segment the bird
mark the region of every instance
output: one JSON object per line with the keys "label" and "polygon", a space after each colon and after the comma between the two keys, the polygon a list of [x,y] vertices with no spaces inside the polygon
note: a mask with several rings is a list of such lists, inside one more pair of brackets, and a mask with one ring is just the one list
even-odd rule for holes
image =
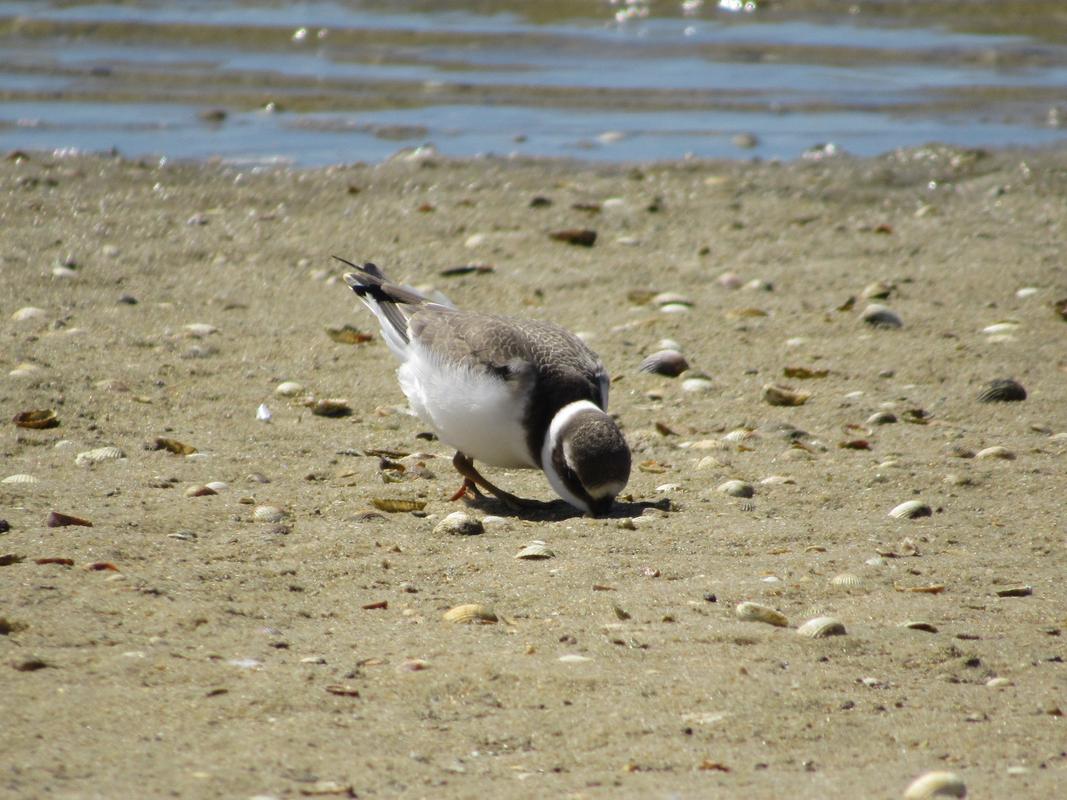
{"label": "bird", "polygon": [[498,487],[482,476],[473,461],[496,467],[542,469],[554,493],[581,512],[595,517],[607,514],[630,478],[631,458],[629,447],[615,419],[607,413],[610,377],[599,357],[575,335],[551,322],[459,309],[391,281],[375,263],[357,264],[335,255],[335,259],[352,269],[343,280],[378,319],[383,340],[400,362],[397,379],[415,414],[431,427],[440,441],[457,450],[452,463],[464,481],[452,498],[481,497],[480,487],[515,510],[550,507],[548,503],[519,497]]}

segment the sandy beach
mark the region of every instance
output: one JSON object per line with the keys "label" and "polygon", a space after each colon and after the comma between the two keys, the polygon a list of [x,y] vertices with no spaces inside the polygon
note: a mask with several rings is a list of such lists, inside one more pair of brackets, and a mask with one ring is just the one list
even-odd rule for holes
{"label": "sandy beach", "polygon": [[[202,797],[901,797],[913,779],[933,769],[956,772],[972,798],[1055,797],[1067,781],[1067,609],[1064,499],[1067,495],[1067,310],[1067,150],[984,152],[930,146],[868,160],[834,157],[785,164],[690,162],[637,167],[424,158],[294,172],[27,153],[0,160],[0,432],[0,675],[0,795],[13,798]],[[409,413],[373,319],[344,284],[332,255],[377,263],[398,278],[472,308],[552,320],[584,336],[613,372],[612,404],[635,455],[632,480],[611,518],[583,518],[565,507],[521,517],[492,502],[469,507],[447,500],[459,484],[447,450]],[[554,498],[542,473],[486,469],[487,477],[522,496]],[[637,372],[666,339],[678,344],[691,368],[676,378]],[[464,626],[442,619],[448,609],[471,602],[493,610],[496,623]],[[436,526],[457,509],[486,521],[480,535],[454,536]],[[980,393],[1001,378],[1021,384],[1025,400],[982,402]],[[739,620],[735,607],[749,601],[777,610],[788,625]],[[845,634],[809,639],[796,628],[820,615],[838,619]],[[593,247],[573,246],[549,234],[578,228],[597,232]],[[16,414],[54,411],[54,427],[20,427]],[[552,559],[515,559],[532,540],[545,541]],[[766,385],[781,385],[797,405],[767,403]],[[352,413],[320,417],[321,400],[341,401]],[[925,516],[895,518],[888,512],[908,500]],[[748,484],[749,498],[719,491],[728,480]]]}

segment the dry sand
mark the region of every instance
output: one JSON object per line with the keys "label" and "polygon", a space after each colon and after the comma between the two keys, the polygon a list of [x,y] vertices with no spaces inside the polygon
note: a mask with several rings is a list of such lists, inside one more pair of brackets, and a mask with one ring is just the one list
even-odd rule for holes
{"label": "dry sand", "polygon": [[[0,795],[7,797],[665,797],[900,797],[913,777],[933,768],[957,771],[974,797],[1053,797],[1067,785],[1067,609],[1064,506],[1067,495],[1067,325],[1052,305],[1066,296],[1067,151],[984,154],[933,147],[874,159],[776,165],[704,163],[594,169],[566,164],[407,162],[292,173],[37,155],[0,162],[2,476],[31,474],[38,484],[0,483],[0,618]],[[373,321],[341,281],[331,253],[377,262],[407,282],[439,288],[462,306],[551,319],[587,335],[615,376],[612,401],[640,465],[614,518],[589,520],[563,510],[523,520],[492,504],[469,512],[504,516],[474,537],[433,532],[458,482],[444,445],[417,437],[426,427],[406,413],[383,342],[335,343],[324,329],[348,324],[374,332]],[[675,339],[711,389],[687,393],[682,381],[635,372],[663,338]],[[904,327],[878,330],[860,322],[861,291],[881,279]],[[316,398],[346,398],[355,413],[328,419],[273,393],[281,381],[298,381]],[[496,625],[449,625],[441,614],[459,603],[483,603],[501,615]],[[541,473],[486,471],[517,494],[552,497]],[[1024,402],[979,403],[982,385],[1009,376],[1026,386]],[[789,617],[788,629],[736,619],[740,601],[767,603]],[[848,635],[805,640],[794,627],[818,613],[840,618]],[[376,450],[433,455],[387,484]],[[769,381],[811,393],[803,406],[771,407],[760,396]],[[15,427],[10,418],[28,409],[54,409],[61,425],[40,431]],[[659,312],[645,290],[678,292],[692,301],[688,314]],[[598,230],[594,248],[563,245],[546,234],[574,226]],[[370,513],[374,498],[424,499],[423,513]],[[929,504],[931,517],[896,520],[886,512],[911,498]],[[556,558],[524,562],[513,555],[534,538],[548,542]],[[79,467],[77,454],[113,444],[127,457]],[[754,483],[755,497],[740,500],[715,491],[728,478]],[[191,457],[143,447],[160,436],[198,448]],[[51,510],[89,519],[93,527],[46,527]],[[731,290],[717,280],[725,271],[774,286]],[[254,522],[253,508],[268,503],[286,510],[283,522]],[[496,271],[442,278],[442,268],[491,263]],[[824,378],[784,378],[787,366],[829,371]],[[222,481],[218,495],[186,497],[188,487]],[[672,510],[641,513],[636,503],[668,497]],[[1006,447],[1015,459],[972,457],[988,446]],[[866,426],[869,415],[888,408],[899,422]],[[859,579],[853,589],[830,582],[846,571]],[[900,627],[925,620],[935,632]],[[1024,585],[1029,596],[997,596]]]}

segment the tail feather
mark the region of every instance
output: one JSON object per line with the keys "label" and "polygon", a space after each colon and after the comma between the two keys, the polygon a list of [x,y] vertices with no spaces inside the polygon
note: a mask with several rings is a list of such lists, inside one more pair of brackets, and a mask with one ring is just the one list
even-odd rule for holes
{"label": "tail feather", "polygon": [[409,343],[408,328],[408,320],[410,312],[405,313],[401,306],[418,306],[427,302],[427,298],[417,293],[392,283],[380,268],[369,262],[360,266],[338,256],[332,256],[337,260],[356,271],[344,275],[345,281],[368,307],[378,316],[383,328],[383,333],[389,340],[397,336],[402,344]]}

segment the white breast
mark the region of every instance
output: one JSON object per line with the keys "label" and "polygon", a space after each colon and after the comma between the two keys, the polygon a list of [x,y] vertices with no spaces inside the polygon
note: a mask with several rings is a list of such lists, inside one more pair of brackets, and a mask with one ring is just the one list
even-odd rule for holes
{"label": "white breast", "polygon": [[433,427],[440,440],[484,464],[502,467],[536,467],[530,455],[522,422],[525,406],[524,398],[515,394],[513,386],[491,375],[443,363],[413,341],[406,351],[407,360],[398,370],[399,382],[412,407],[421,419]]}

